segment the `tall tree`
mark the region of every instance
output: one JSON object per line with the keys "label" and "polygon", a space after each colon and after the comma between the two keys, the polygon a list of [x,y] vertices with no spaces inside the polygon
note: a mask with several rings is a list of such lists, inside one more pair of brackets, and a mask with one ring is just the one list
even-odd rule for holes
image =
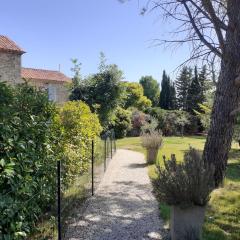
{"label": "tall tree", "polygon": [[169,109],[171,110],[175,110],[177,109],[177,105],[176,92],[175,85],[171,80],[170,85],[170,98]]}
{"label": "tall tree", "polygon": [[207,101],[207,95],[209,91],[213,89],[214,82],[215,80],[213,79],[212,81],[208,80],[207,74],[207,70],[206,65],[204,65],[201,70],[199,74],[199,82],[201,86],[201,103],[203,103]]}
{"label": "tall tree", "polygon": [[161,84],[161,88],[160,99],[159,104],[162,109],[170,109],[170,96],[171,92],[170,87],[170,80],[169,76],[167,76],[165,69],[163,72]]}
{"label": "tall tree", "polygon": [[[92,110],[97,110],[101,123],[104,128],[106,128],[110,125],[112,115],[119,103],[121,98],[121,81],[123,77],[123,73],[116,65],[112,64],[110,65],[105,65],[103,69],[99,67],[99,72],[95,74],[91,75],[86,79],[85,79],[84,83],[80,85],[74,89],[71,96],[70,95],[70,100],[82,100],[86,102],[90,106]],[[100,65],[102,62],[100,60]]]}
{"label": "tall tree", "polygon": [[204,91],[203,91],[201,83],[200,85],[199,77],[197,68],[195,65],[194,71],[194,75],[193,77],[187,93],[187,111],[191,113],[195,113],[194,110],[197,111],[199,111],[199,104],[202,104],[203,102],[203,97],[202,95]]}
{"label": "tall tree", "polygon": [[81,71],[81,66],[82,64],[78,62],[78,59],[74,58],[75,59],[71,59],[71,61],[73,65],[72,69],[71,67],[71,71],[72,71],[74,75],[72,79],[73,87],[74,88],[79,86],[82,80]]}
{"label": "tall tree", "polygon": [[151,100],[153,106],[157,106],[159,102],[160,91],[159,84],[152,76],[142,76],[139,82],[142,86],[144,91],[144,96]]}
{"label": "tall tree", "polygon": [[[191,0],[158,0],[156,1],[149,1],[144,11],[146,11],[148,6],[152,9],[159,9],[167,16],[179,22],[181,28],[177,30],[179,31],[181,39],[171,39],[167,42],[184,43],[193,43],[192,53],[190,58],[195,59],[200,58],[211,61],[217,58],[221,60],[220,73],[216,88],[215,99],[214,101],[210,127],[204,149],[203,158],[206,163],[215,165],[215,183],[217,187],[222,181],[225,173],[229,151],[231,147],[234,125],[237,113],[240,112],[239,106],[240,96],[239,92],[240,82],[240,0],[201,0],[197,1]],[[153,4],[152,8],[150,3]]]}
{"label": "tall tree", "polygon": [[192,76],[192,69],[188,67],[183,67],[183,68],[181,71],[179,76],[175,82],[177,94],[177,104],[179,109],[186,111],[188,110],[188,100],[187,102],[188,95],[188,91],[191,84]]}

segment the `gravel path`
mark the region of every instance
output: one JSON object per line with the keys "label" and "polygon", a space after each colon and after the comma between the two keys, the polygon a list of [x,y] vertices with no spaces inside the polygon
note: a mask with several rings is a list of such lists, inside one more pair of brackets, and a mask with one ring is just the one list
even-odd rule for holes
{"label": "gravel path", "polygon": [[88,205],[83,214],[79,213],[79,217],[69,225],[65,239],[75,240],[79,239],[94,240],[107,240],[162,239],[161,234],[163,231],[163,223],[159,216],[158,204],[152,193],[152,187],[147,172],[147,168],[143,154],[127,150],[118,150],[116,154],[110,163],[104,177],[97,190],[95,196],[89,200]]}

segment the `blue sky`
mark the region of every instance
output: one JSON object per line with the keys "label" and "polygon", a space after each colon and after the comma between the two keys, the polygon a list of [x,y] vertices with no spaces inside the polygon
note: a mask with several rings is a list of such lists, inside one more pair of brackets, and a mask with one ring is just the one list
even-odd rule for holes
{"label": "blue sky", "polygon": [[72,65],[70,59],[77,58],[82,62],[82,75],[85,76],[97,71],[99,60],[99,52],[103,51],[108,59],[108,63],[116,63],[124,73],[125,79],[129,81],[138,81],[141,76],[146,75],[151,75],[160,82],[163,68],[174,77],[173,70],[188,56],[188,52],[187,48],[173,49],[165,49],[162,47],[153,47],[152,40],[158,38],[169,37],[166,34],[171,26],[168,22],[162,22],[157,12],[145,15],[145,16],[140,15],[141,8],[138,4],[138,0],[132,0],[124,4],[120,3],[116,0],[9,0],[1,2],[1,9],[0,20],[2,24],[0,34],[8,36],[20,45],[27,53],[23,55],[22,66],[27,67],[41,68],[57,70],[60,63],[61,71],[70,76],[72,75],[70,69]]}

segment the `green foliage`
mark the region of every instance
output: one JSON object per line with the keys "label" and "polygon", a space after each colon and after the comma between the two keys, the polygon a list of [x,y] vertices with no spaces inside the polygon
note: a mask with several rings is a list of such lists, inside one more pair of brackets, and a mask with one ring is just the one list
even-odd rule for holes
{"label": "green foliage", "polygon": [[59,141],[60,153],[62,150],[62,155],[65,177],[66,178],[65,183],[70,182],[74,179],[73,175],[84,173],[88,169],[90,157],[91,152],[89,150],[91,145],[91,141],[101,134],[102,128],[99,122],[98,116],[94,113],[92,113],[89,107],[84,102],[80,101],[73,101],[71,102],[67,102],[61,107],[59,111],[59,115],[55,119],[55,123],[61,131],[61,140]]}
{"label": "green foliage", "polygon": [[177,94],[177,100],[178,108],[185,111],[188,109],[187,100],[189,87],[190,87],[192,79],[192,69],[188,67],[183,67],[183,69],[181,71],[179,76],[175,82],[176,86]]}
{"label": "green foliage", "polygon": [[140,110],[143,110],[151,106],[152,104],[151,100],[144,96],[144,91],[142,85],[138,83],[130,82],[125,82],[122,84],[123,94],[123,104],[124,108],[134,107]]}
{"label": "green foliage", "polygon": [[159,108],[149,108],[147,111],[148,115],[149,114],[156,119],[157,119],[158,123],[158,129],[162,129],[163,135],[167,136],[176,135],[182,135],[187,132],[186,131],[187,127],[190,123],[190,117],[188,113],[183,111],[177,110],[166,110]]}
{"label": "green foliage", "polygon": [[127,133],[131,128],[131,112],[120,107],[117,107],[115,114],[115,117],[114,122],[112,127],[113,127],[115,133],[115,137],[117,138],[121,138],[126,137]]}
{"label": "green foliage", "polygon": [[187,99],[187,108],[188,112],[194,113],[194,110],[198,111],[199,110],[199,106],[198,104],[203,102],[202,95],[202,87],[199,80],[198,71],[196,66],[195,66],[193,79],[192,80],[188,90]]}
{"label": "green foliage", "polygon": [[0,104],[1,107],[0,120],[0,199],[1,197],[0,210],[1,214],[0,219],[0,235],[1,239],[20,239],[26,236],[30,232],[33,225],[41,214],[49,205],[54,200],[55,184],[55,158],[52,146],[56,141],[56,137],[51,130],[51,123],[55,115],[55,107],[48,100],[47,93],[38,91],[26,84],[19,85],[14,89],[0,82]]}
{"label": "green foliage", "polygon": [[71,70],[74,74],[73,79],[72,77],[73,87],[74,88],[78,87],[81,83],[82,79],[81,74],[81,66],[82,64],[78,62],[78,59],[74,58],[75,59],[71,59],[72,64],[73,62],[73,68],[72,66]]}
{"label": "green foliage", "polygon": [[157,170],[158,176],[155,182],[156,189],[160,200],[170,205],[177,205],[183,207],[187,207],[195,205],[201,206],[205,206],[209,200],[210,193],[211,193],[214,187],[214,179],[213,177],[214,171],[213,167],[209,167],[205,165],[199,152],[192,148],[190,149],[184,156],[184,161],[180,163],[177,163],[175,155],[171,155],[171,159],[166,161],[166,159],[164,156],[164,168],[159,166],[158,165]]}
{"label": "green foliage", "polygon": [[32,231],[37,229],[37,224],[40,217],[45,213],[50,211],[56,200],[56,160],[62,160],[63,172],[63,183],[66,188],[73,179],[72,177],[75,173],[79,175],[86,170],[90,158],[87,146],[92,140],[100,134],[101,128],[97,115],[91,113],[90,109],[84,102],[68,102],[58,111],[54,104],[48,101],[47,93],[24,84],[13,87],[0,83],[0,196],[1,200],[0,205],[0,238],[4,240],[13,239],[22,239],[29,235]]}
{"label": "green foliage", "polygon": [[149,99],[150,99],[153,105],[153,106],[157,106],[159,104],[159,100],[160,92],[159,83],[151,76],[143,76],[139,81],[139,82],[142,86],[144,91],[144,96],[145,96]]}
{"label": "green foliage", "polygon": [[163,73],[161,85],[161,91],[159,105],[162,109],[169,109],[167,110],[173,109],[171,110],[176,109],[176,93],[174,84],[171,82],[170,78],[166,73],[164,69]]}
{"label": "green foliage", "polygon": [[120,81],[122,78],[123,73],[118,68],[116,65],[109,65],[104,67],[100,72],[91,76],[84,80],[82,84],[78,87],[73,90],[70,100],[81,100],[85,102],[90,106],[92,110],[96,110],[98,112],[101,123],[106,129],[109,125],[113,114],[116,108],[119,104],[121,97],[121,88]]}
{"label": "green foliage", "polygon": [[211,109],[211,107],[206,104],[199,104],[199,109],[200,109],[199,111],[195,111],[195,113],[200,119],[201,123],[204,128],[204,129],[208,130],[210,126]]}

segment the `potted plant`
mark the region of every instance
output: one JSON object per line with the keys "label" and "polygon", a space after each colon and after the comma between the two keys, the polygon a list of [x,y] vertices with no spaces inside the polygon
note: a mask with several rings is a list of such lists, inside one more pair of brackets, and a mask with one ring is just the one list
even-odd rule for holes
{"label": "potted plant", "polygon": [[151,164],[155,163],[157,158],[158,152],[161,147],[163,142],[162,133],[161,131],[153,130],[151,130],[151,131],[143,133],[141,137],[142,142],[142,146],[147,149],[147,161],[150,165]]}
{"label": "potted plant", "polygon": [[210,197],[210,194],[214,187],[214,167],[205,165],[200,154],[197,150],[192,148],[186,153],[185,153],[183,162],[177,163],[175,155],[171,155],[171,159],[166,161],[166,157],[164,157],[164,167],[157,166],[158,177],[155,182],[158,196],[159,196],[160,200],[171,206],[170,232],[171,236],[171,240],[196,240],[201,239],[202,229],[205,213],[205,209]]}

